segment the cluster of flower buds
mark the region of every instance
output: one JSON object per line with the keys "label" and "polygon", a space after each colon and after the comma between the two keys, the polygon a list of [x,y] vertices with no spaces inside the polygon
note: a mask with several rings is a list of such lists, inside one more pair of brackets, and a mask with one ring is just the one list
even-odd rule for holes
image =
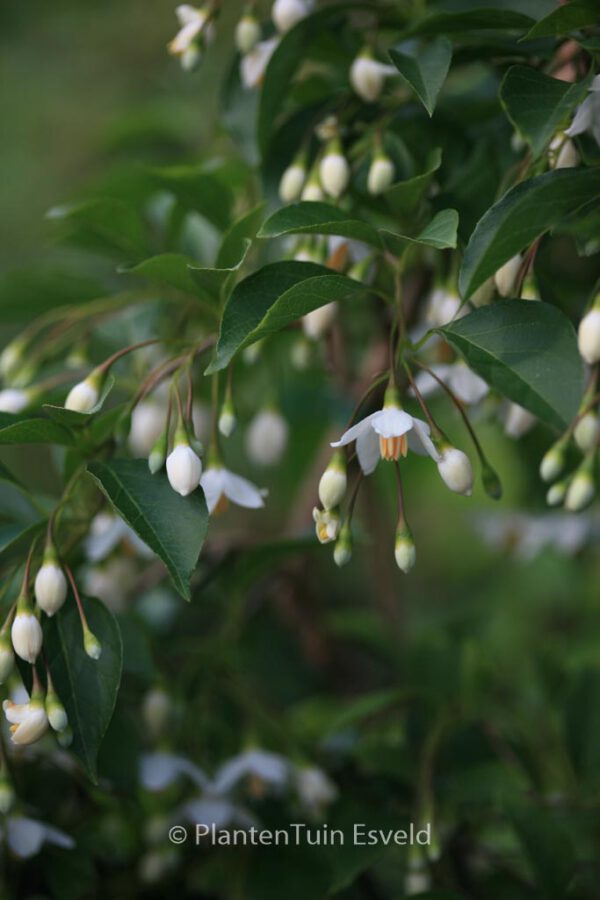
{"label": "cluster of flower buds", "polygon": [[69,745],[71,738],[67,714],[55,690],[49,671],[46,669],[46,690],[42,687],[35,668],[33,668],[33,685],[31,693],[26,702],[17,704],[10,699],[3,701],[3,710],[10,727],[12,743],[18,746],[28,745],[37,742],[47,731],[49,726],[58,734],[59,740],[64,747]]}
{"label": "cluster of flower buds", "polygon": [[[590,504],[596,494],[596,467],[600,442],[600,419],[597,398],[592,398],[595,382],[592,382],[582,401],[581,408],[573,423],[545,454],[540,465],[540,474],[542,479],[551,485],[547,494],[547,501],[550,506],[564,505],[569,512],[579,512]],[[575,468],[565,475],[569,456],[571,450],[579,454],[580,459]]]}

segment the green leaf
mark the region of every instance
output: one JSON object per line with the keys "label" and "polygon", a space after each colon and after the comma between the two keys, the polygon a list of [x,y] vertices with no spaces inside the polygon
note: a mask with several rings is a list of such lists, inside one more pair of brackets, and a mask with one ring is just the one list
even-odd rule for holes
{"label": "green leaf", "polygon": [[304,315],[330,302],[355,297],[363,293],[365,289],[361,283],[338,274],[323,266],[307,262],[287,261],[267,265],[238,284],[234,290],[225,308],[215,354],[205,374],[211,374],[226,367],[236,352],[260,339],[280,330]]}
{"label": "green leaf", "polygon": [[531,27],[533,20],[530,16],[515,11],[495,9],[475,9],[470,11],[460,12],[442,12],[434,14],[416,22],[403,32],[403,38],[415,35],[451,34],[463,32],[481,31],[511,30],[516,31]]}
{"label": "green leaf", "polygon": [[97,403],[92,409],[87,412],[80,412],[73,410],[67,409],[63,406],[57,406],[46,403],[43,407],[44,411],[56,422],[68,428],[76,428],[86,426],[90,421],[91,417],[101,410],[108,396],[115,384],[115,378],[110,374],[105,381]]}
{"label": "green leaf", "polygon": [[223,293],[243,264],[251,245],[251,241],[247,238],[241,240],[239,245],[240,255],[236,263],[230,267],[224,268],[198,267],[192,265],[190,269],[192,276],[196,282],[209,296],[219,300]]}
{"label": "green leaf", "polygon": [[364,242],[380,249],[384,246],[377,230],[368,224],[351,218],[342,210],[327,203],[306,201],[292,204],[276,211],[263,225],[258,234],[258,238],[273,238],[289,234],[309,234],[336,235]]}
{"label": "green leaf", "polygon": [[17,444],[44,444],[48,443],[68,446],[74,444],[74,439],[72,433],[64,427],[48,418],[23,414],[0,413],[0,445]]}
{"label": "green leaf", "polygon": [[138,213],[134,208],[119,200],[104,197],[86,201],[82,203],[51,208],[47,213],[47,217],[61,226],[64,236],[69,240],[94,251],[131,259],[143,258],[149,254],[144,225]]}
{"label": "green leaf", "polygon": [[0,524],[0,555],[3,562],[21,556],[25,556],[34,538],[41,534],[46,526],[46,520],[41,520],[25,527],[20,523]]}
{"label": "green leaf", "polygon": [[546,37],[551,37],[566,34],[584,27],[598,24],[598,7],[597,0],[571,0],[571,2],[561,5],[531,27],[522,40],[526,41]]}
{"label": "green leaf", "polygon": [[81,759],[90,778],[95,782],[98,750],[113,713],[122,672],[122,642],[117,622],[107,608],[98,599],[86,599],[82,601],[90,629],[103,646],[99,660],[92,660],[84,651],[81,624],[75,601],[70,599],[56,616],[46,620],[44,644],[49,667],[56,690],[66,710],[73,733],[72,751]]}
{"label": "green leaf", "polygon": [[509,259],[531,244],[536,238],[552,228],[564,217],[600,195],[600,168],[592,169],[568,169],[550,172],[528,180],[514,187],[486,212],[480,220],[471,236],[464,255],[459,282],[462,298],[467,299]]}
{"label": "green leaf", "polygon": [[127,274],[138,275],[150,281],[171,286],[182,292],[198,298],[204,299],[206,295],[205,289],[195,280],[190,270],[194,262],[184,255],[175,253],[167,253],[151,257],[132,267],[122,268],[121,271]]}
{"label": "green leaf", "polygon": [[575,332],[569,320],[555,307],[539,301],[505,300],[478,309],[442,328],[440,332],[465,360],[470,367],[503,395],[526,408],[544,422],[557,429],[563,429],[577,413],[583,390],[583,369],[577,346]]}
{"label": "green leaf", "polygon": [[248,244],[256,237],[264,216],[265,203],[261,203],[235,221],[224,234],[217,255],[215,265],[217,269],[237,269],[246,255]]}
{"label": "green leaf", "polygon": [[449,40],[443,36],[438,38],[425,48],[416,50],[410,45],[401,44],[389,50],[389,56],[403,78],[415,92],[425,107],[430,117],[432,116],[439,93],[447,75],[452,57],[452,46]]}
{"label": "green leaf", "polygon": [[551,813],[546,806],[537,809],[532,806],[514,811],[511,817],[516,832],[535,873],[536,883],[543,891],[543,896],[552,900],[563,900],[568,894],[567,888],[574,874],[576,858],[572,840],[568,830]]}
{"label": "green leaf", "polygon": [[550,77],[531,67],[515,65],[507,71],[500,88],[500,97],[509,119],[531,146],[535,159],[544,151],[561,125],[565,125],[570,112],[582,101],[587,91],[590,81],[589,77],[574,84]]}
{"label": "green leaf", "polygon": [[457,248],[457,233],[459,218],[456,210],[449,209],[440,211],[417,237],[410,237],[387,231],[381,232],[387,247],[394,252],[400,253],[409,244],[420,244],[440,249]]}
{"label": "green leaf", "polygon": [[229,226],[233,204],[233,192],[216,173],[197,166],[173,166],[168,168],[152,170],[151,175],[156,186],[172,193],[185,210],[197,212],[222,231]]}
{"label": "green leaf", "polygon": [[436,148],[429,154],[426,164],[426,170],[421,174],[409,179],[392,184],[384,193],[384,197],[392,212],[398,215],[408,215],[414,212],[426,193],[435,173],[440,167],[442,159],[442,148]]}
{"label": "green leaf", "polygon": [[146,461],[118,459],[110,462],[95,461],[89,464],[88,470],[115,509],[137,534],[165,563],[175,587],[185,599],[190,600],[190,583],[206,534],[208,522],[208,514],[202,490],[197,490],[187,497],[181,497],[172,489],[164,472],[153,475],[149,472]]}

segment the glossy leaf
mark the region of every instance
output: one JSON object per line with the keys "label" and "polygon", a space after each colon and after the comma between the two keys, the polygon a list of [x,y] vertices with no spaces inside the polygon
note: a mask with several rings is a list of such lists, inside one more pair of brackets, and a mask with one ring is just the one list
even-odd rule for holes
{"label": "glossy leaf", "polygon": [[389,50],[389,56],[403,78],[415,92],[425,107],[429,115],[432,116],[439,93],[447,75],[452,57],[452,45],[446,37],[439,37],[426,47],[415,51],[411,45],[401,44]]}
{"label": "glossy leaf", "polygon": [[422,231],[417,237],[410,237],[387,231],[382,232],[386,246],[394,252],[401,252],[409,244],[420,244],[439,249],[457,248],[457,233],[459,218],[456,210],[441,210]]}
{"label": "glossy leaf", "polygon": [[531,27],[533,20],[530,16],[510,10],[480,8],[462,12],[442,12],[433,14],[415,23],[405,30],[403,36],[445,34],[476,31],[503,30],[517,31],[526,29]]}
{"label": "glossy leaf", "polygon": [[248,242],[254,241],[264,217],[265,204],[261,203],[235,221],[224,234],[216,257],[215,267],[219,269],[237,269],[247,253]]}
{"label": "glossy leaf", "polygon": [[0,413],[0,445],[17,444],[43,444],[48,443],[68,446],[74,443],[73,435],[67,428],[48,418],[43,418],[37,415]]}
{"label": "glossy leaf", "polygon": [[512,189],[490,208],[480,220],[471,236],[464,255],[459,282],[460,291],[464,299],[468,299],[479,286],[498,270],[503,263],[528,246],[538,237],[555,226],[562,218],[600,196],[600,169],[565,169],[544,174],[521,183]]}
{"label": "glossy leaf", "polygon": [[185,210],[197,212],[222,231],[229,225],[233,203],[233,196],[231,190],[217,174],[197,166],[173,166],[167,168],[153,170],[151,174],[157,187],[172,193]]}
{"label": "glossy leaf", "polygon": [[94,251],[127,259],[139,259],[148,255],[148,247],[144,225],[136,209],[122,201],[111,198],[103,197],[86,201],[82,203],[52,208],[47,214],[48,218],[59,226],[67,239]]}
{"label": "glossy leaf", "polygon": [[556,307],[538,301],[505,300],[480,308],[442,328],[440,332],[465,360],[471,368],[504,396],[526,408],[544,422],[557,429],[563,429],[577,413],[583,390],[583,369],[577,348],[575,332],[569,320]]}
{"label": "glossy leaf", "polygon": [[522,40],[530,40],[567,34],[575,30],[591,25],[598,25],[599,11],[596,0],[571,0],[571,2],[561,5],[531,27]]}
{"label": "glossy leaf", "polygon": [[377,230],[368,224],[352,218],[340,209],[324,202],[309,202],[305,201],[292,204],[276,211],[264,224],[258,234],[258,238],[273,238],[289,234],[307,234],[336,235],[364,242],[380,249],[382,248],[382,241]]}
{"label": "glossy leaf", "polygon": [[437,148],[429,155],[424,172],[411,178],[392,184],[384,193],[384,197],[392,212],[401,215],[412,213],[424,197],[436,171],[440,168],[442,157],[441,148]]}
{"label": "glossy leaf", "polygon": [[92,409],[85,413],[67,409],[63,406],[57,406],[49,404],[45,404],[43,409],[53,420],[62,425],[69,428],[80,428],[90,423],[91,417],[101,410],[107,398],[114,386],[115,380],[112,375],[108,375],[105,381],[101,392],[98,401]]}
{"label": "glossy leaf", "polygon": [[211,374],[227,366],[237,351],[289,325],[307,313],[328,303],[359,296],[365,290],[362,284],[314,263],[289,261],[268,265],[239,283],[234,290],[224,311],[220,332],[215,354],[205,374]]}
{"label": "glossy leaf", "polygon": [[203,494],[201,489],[186,497],[181,497],[172,489],[164,472],[151,475],[145,460],[116,459],[110,462],[94,461],[88,466],[88,470],[115,509],[137,534],[165,563],[175,587],[185,599],[190,599],[190,582],[207,532],[208,514]]}
{"label": "glossy leaf", "polygon": [[96,782],[97,756],[101,742],[112,716],[121,679],[122,665],[122,645],[119,627],[111,612],[97,599],[83,599],[83,605],[89,626],[103,648],[99,660],[92,660],[84,651],[81,624],[75,601],[71,596],[61,610],[51,619],[46,619],[44,643],[48,664],[56,690],[66,710],[73,735],[71,749],[81,760],[90,778]]}
{"label": "glossy leaf", "polygon": [[506,74],[500,89],[500,97],[508,117],[521,134],[531,145],[534,157],[539,156],[546,148],[561,125],[565,128],[570,112],[584,99],[589,83],[589,78],[573,84],[546,75],[534,68],[517,65],[511,67]]}

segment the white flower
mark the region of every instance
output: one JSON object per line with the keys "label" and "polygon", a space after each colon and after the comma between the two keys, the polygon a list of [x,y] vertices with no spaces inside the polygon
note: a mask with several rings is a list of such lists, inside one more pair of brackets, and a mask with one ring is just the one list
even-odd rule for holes
{"label": "white flower", "polygon": [[591,450],[597,446],[600,440],[600,418],[597,412],[591,410],[581,417],[574,429],[574,438],[577,445],[582,451],[586,452]]}
{"label": "white flower", "polygon": [[322,159],[319,165],[319,171],[320,181],[323,187],[328,194],[336,199],[340,197],[347,186],[350,176],[350,168],[346,159],[342,153],[338,141],[334,139]]}
{"label": "white flower", "polygon": [[397,404],[386,400],[384,408],[368,416],[347,430],[338,441],[330,445],[335,448],[343,446],[355,441],[357,454],[363,473],[368,474],[373,472],[380,458],[390,461],[399,459],[401,455],[406,456],[409,448],[416,453],[427,453],[438,463],[440,456],[429,436],[430,429],[427,423],[410,415]]}
{"label": "white flower", "polygon": [[561,473],[565,464],[564,443],[559,441],[546,452],[540,463],[540,476],[544,482],[553,482]]}
{"label": "white flower", "polygon": [[517,278],[523,261],[521,255],[517,254],[502,265],[496,272],[494,276],[494,280],[499,294],[503,297],[509,297],[515,291]]}
{"label": "white flower", "polygon": [[125,611],[127,598],[136,581],[138,572],[135,562],[130,556],[120,555],[112,558],[100,565],[87,567],[83,575],[83,585],[86,594],[99,599],[115,613],[119,613]]}
{"label": "white flower", "polygon": [[259,23],[253,15],[245,13],[239,21],[235,30],[235,41],[238,51],[242,54],[246,54],[250,52],[259,41],[261,36],[261,28]]}
{"label": "white flower", "polygon": [[335,318],[337,310],[337,304],[335,301],[326,304],[308,313],[302,317],[302,327],[306,336],[313,340],[318,340],[329,330]]}
{"label": "white flower", "polygon": [[295,774],[296,788],[300,802],[311,816],[318,816],[323,812],[324,808],[334,802],[338,795],[338,789],[329,777],[319,767],[311,766],[298,769]]}
{"label": "white flower", "polygon": [[536,417],[530,412],[518,404],[510,402],[504,409],[503,414],[504,430],[506,435],[515,439],[520,437],[530,430],[536,422]]}
{"label": "white flower", "polygon": [[187,443],[179,443],[168,456],[166,464],[168,479],[173,489],[182,496],[187,496],[198,487],[202,473],[202,464],[200,459]]}
{"label": "white flower", "polygon": [[469,459],[463,452],[456,448],[449,446],[442,450],[441,457],[438,462],[438,470],[443,480],[449,489],[462,495],[471,496],[474,478],[472,467]]}
{"label": "white flower", "polygon": [[259,86],[262,82],[269,62],[279,43],[279,38],[275,37],[268,40],[257,43],[250,52],[241,59],[240,66],[241,79],[244,86],[249,89]]}
{"label": "white flower", "polygon": [[23,704],[17,704],[8,699],[3,702],[3,709],[7,720],[10,724],[11,738],[14,745],[27,745],[35,742],[41,738],[48,728],[48,718],[42,702],[36,699]]}
{"label": "white flower", "polygon": [[11,629],[11,637],[13,646],[15,651],[20,658],[29,663],[33,664],[37,658],[41,649],[43,637],[41,627],[37,618],[33,613],[24,607],[19,612],[19,605]]}
{"label": "white flower", "polygon": [[318,490],[319,498],[323,507],[327,510],[339,506],[344,497],[347,487],[347,478],[345,458],[343,454],[338,451],[333,456],[329,464],[323,473],[319,482]]}
{"label": "white flower", "polygon": [[582,357],[591,366],[600,360],[600,302],[597,300],[593,307],[582,319],[579,325],[578,332],[578,343],[579,351]]}
{"label": "white flower", "polygon": [[67,594],[67,580],[60,566],[55,561],[49,560],[43,563],[36,576],[34,586],[34,591],[37,604],[48,616],[53,616],[64,604]]}
{"label": "white flower", "polygon": [[110,512],[105,511],[97,514],[92,520],[89,532],[85,541],[86,556],[90,562],[98,562],[106,558],[121,542],[125,542],[138,555],[145,558],[151,558],[155,554],[121,518]]}
{"label": "white flower", "polygon": [[281,178],[279,185],[279,196],[283,203],[291,203],[297,200],[300,196],[302,192],[306,178],[306,167],[299,162],[295,162],[286,168]]}
{"label": "white flower", "polygon": [[391,66],[383,64],[373,58],[370,50],[364,50],[353,62],[350,69],[350,81],[354,90],[364,101],[371,102],[377,100],[382,90],[386,76],[394,73],[395,69]]}
{"label": "white flower", "polygon": [[22,859],[28,859],[38,854],[45,843],[50,843],[65,849],[74,849],[75,841],[68,835],[58,829],[36,820],[20,816],[10,816],[7,821],[6,831],[8,847],[18,857]]}
{"label": "white flower", "polygon": [[573,141],[569,138],[559,134],[552,141],[549,148],[549,158],[552,168],[556,169],[569,168],[577,166],[579,162],[579,155],[576,147]]}
{"label": "white flower", "polygon": [[30,399],[28,392],[25,390],[14,388],[7,388],[0,391],[0,412],[15,413],[19,413],[28,406]]}
{"label": "white flower", "polygon": [[67,397],[64,405],[65,409],[71,410],[84,413],[90,412],[98,403],[100,394],[96,379],[88,378],[72,387]]}
{"label": "white flower", "polygon": [[600,75],[596,75],[591,84],[589,90],[589,94],[583,102],[577,109],[571,126],[565,130],[565,134],[572,138],[586,131],[590,131],[600,147]]}
{"label": "white flower", "polygon": [[337,540],[340,530],[341,523],[339,513],[337,509],[321,510],[315,507],[312,513],[313,519],[315,523],[315,529],[317,537],[320,543],[325,544],[330,543]]}
{"label": "white flower", "polygon": [[309,14],[313,4],[307,0],[275,0],[272,9],[271,14],[273,22],[279,32],[286,32]]}
{"label": "white flower", "polygon": [[262,466],[271,466],[277,464],[283,456],[288,443],[289,427],[285,419],[276,409],[263,409],[254,417],[247,430],[245,444],[248,455],[255,464]]}
{"label": "white flower", "polygon": [[516,512],[496,513],[492,515],[477,515],[474,520],[477,534],[492,548],[502,550],[510,550],[520,561],[527,562],[533,559],[547,547],[562,555],[573,556],[581,550],[587,541],[598,533],[598,520],[594,521],[589,515],[578,515],[553,512],[545,515],[531,516]]}
{"label": "white flower", "polygon": [[234,408],[231,402],[225,401],[221,410],[218,421],[218,428],[220,433],[225,437],[230,437],[237,425],[237,419]]}
{"label": "white flower", "polygon": [[431,293],[428,300],[426,314],[426,320],[433,327],[442,327],[446,325],[456,318],[460,318],[468,313],[468,307],[462,304],[460,297],[456,293],[443,288],[436,288]]}
{"label": "white flower", "polygon": [[132,413],[130,430],[128,438],[128,444],[131,451],[134,455],[141,458],[148,457],[158,439],[161,435],[165,426],[165,411],[162,405],[152,400],[144,400],[136,405]]}
{"label": "white flower", "polygon": [[369,192],[373,195],[378,195],[387,189],[392,183],[394,178],[395,168],[391,159],[383,154],[377,154],[373,160],[370,166],[367,179],[367,187]]}
{"label": "white flower", "polygon": [[263,786],[278,790],[282,788],[288,783],[290,776],[290,765],[287,759],[277,754],[259,749],[251,749],[245,751],[229,760],[219,768],[211,785],[212,790],[216,793],[220,794],[231,791],[239,782],[250,777],[260,782]]}
{"label": "white flower", "polygon": [[209,780],[204,772],[184,757],[166,753],[155,753],[142,756],[140,764],[140,781],[146,790],[157,792],[162,791],[169,787],[182,775],[189,777],[198,787],[204,788],[209,784]]}
{"label": "white flower", "polygon": [[[461,359],[452,364],[435,364],[430,367],[432,372],[444,381],[460,401],[469,405],[478,404],[489,392],[489,386],[484,380],[470,369]],[[415,378],[415,384],[421,396],[427,397],[439,392],[442,388],[432,374],[426,371],[420,371]]]}
{"label": "white flower", "polygon": [[204,9],[198,9],[186,4],[177,7],[175,11],[181,27],[174,39],[168,45],[169,52],[173,55],[182,57],[189,51],[196,48],[192,47],[202,31],[205,42],[210,42],[214,35],[214,30],[211,25],[205,28],[209,13]]}
{"label": "white flower", "polygon": [[264,507],[264,498],[266,491],[260,489],[248,480],[232,472],[220,465],[209,465],[200,479],[200,484],[204,492],[209,513],[220,512],[229,500],[239,506],[252,509]]}

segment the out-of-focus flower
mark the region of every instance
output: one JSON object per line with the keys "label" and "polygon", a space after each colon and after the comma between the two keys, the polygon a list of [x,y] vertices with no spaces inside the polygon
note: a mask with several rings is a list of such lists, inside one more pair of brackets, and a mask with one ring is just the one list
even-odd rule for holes
{"label": "out-of-focus flower", "polygon": [[200,480],[200,486],[204,492],[209,513],[222,511],[229,500],[239,506],[252,509],[264,507],[264,498],[267,492],[260,489],[248,480],[232,472],[221,465],[214,464],[207,467]]}
{"label": "out-of-focus flower", "polygon": [[329,143],[327,148],[319,164],[319,172],[321,184],[327,193],[334,198],[339,198],[342,194],[347,186],[350,176],[350,168],[346,159],[343,154],[340,142],[337,138],[333,138]]}
{"label": "out-of-focus flower", "polygon": [[191,779],[198,787],[203,788],[209,784],[209,779],[203,771],[186,758],[174,754],[164,753],[155,753],[143,755],[140,764],[140,782],[146,790],[157,792],[167,789],[181,776],[185,776]]}
{"label": "out-of-focus flower", "polygon": [[276,465],[281,459],[287,446],[289,433],[289,427],[284,417],[274,408],[265,408],[257,413],[247,429],[245,443],[248,456],[255,464],[262,466],[269,466]]}
{"label": "out-of-focus flower", "polygon": [[514,292],[516,288],[516,282],[523,260],[520,254],[517,254],[502,265],[496,272],[494,276],[494,280],[499,294],[503,297],[510,297]]}
{"label": "out-of-focus flower", "polygon": [[518,559],[525,563],[532,560],[547,547],[564,556],[572,556],[579,552],[589,540],[596,538],[600,533],[600,520],[586,514],[580,515],[556,512],[538,515],[529,515],[517,511],[489,515],[476,515],[473,520],[477,534],[493,549],[509,551]]}
{"label": "out-of-focus flower", "polygon": [[250,13],[245,13],[238,22],[235,31],[235,41],[237,49],[242,54],[248,54],[260,40],[261,34],[261,26],[255,16]]}
{"label": "out-of-focus flower", "polygon": [[313,340],[318,340],[329,330],[335,318],[337,310],[337,302],[330,302],[308,313],[302,317],[302,327],[304,332],[307,337]]}
{"label": "out-of-focus flower", "polygon": [[373,195],[379,195],[389,187],[393,182],[395,170],[394,164],[390,158],[380,150],[375,156],[370,166],[367,179],[367,185],[369,193]]}
{"label": "out-of-focus flower", "polygon": [[204,8],[199,9],[187,4],[177,6],[175,12],[181,27],[174,39],[168,44],[168,49],[171,54],[180,58],[185,67],[190,67],[189,53],[194,53],[196,62],[201,50],[200,43],[207,44],[214,39],[214,28],[211,22],[208,10]]}
{"label": "out-of-focus flower", "polygon": [[262,83],[269,62],[279,43],[279,37],[276,37],[257,43],[250,52],[243,56],[240,62],[240,69],[241,79],[244,86],[249,89],[257,87]]}
{"label": "out-of-focus flower", "polygon": [[89,375],[86,379],[78,383],[72,387],[68,394],[64,405],[66,409],[78,412],[89,413],[97,404],[100,398],[101,380],[97,370]]}
{"label": "out-of-focus flower", "polygon": [[217,771],[211,786],[214,791],[218,793],[229,792],[241,782],[250,780],[250,786],[253,791],[261,793],[268,790],[280,790],[288,783],[291,773],[290,763],[286,758],[277,754],[256,748],[252,748],[243,752],[224,763]]}
{"label": "out-of-focus flower", "polygon": [[323,770],[315,766],[307,766],[296,770],[295,777],[296,789],[300,802],[310,816],[316,818],[322,815],[326,807],[335,801],[339,793],[336,786]]}
{"label": "out-of-focus flower", "polygon": [[567,136],[563,134],[559,134],[551,141],[549,149],[549,160],[551,168],[556,169],[569,168],[577,166],[579,162],[579,155],[576,147],[573,141]]}
{"label": "out-of-focus flower", "polygon": [[16,856],[22,859],[28,859],[38,854],[42,848],[44,844],[48,843],[69,850],[75,848],[75,841],[68,835],[58,829],[43,822],[22,816],[10,816],[6,823],[6,837],[9,848]]}
{"label": "out-of-focus flower", "polygon": [[314,4],[308,0],[275,0],[271,13],[274,24],[279,32],[286,32],[309,14]]}
{"label": "out-of-focus flower", "polygon": [[600,294],[598,294],[592,308],[582,319],[579,325],[578,332],[578,343],[579,351],[582,357],[591,366],[600,360]]}
{"label": "out-of-focus flower", "polygon": [[128,444],[131,451],[135,456],[142,458],[148,457],[157,441],[161,435],[165,426],[165,410],[163,405],[149,398],[137,404],[132,412],[130,429],[128,439]]}
{"label": "out-of-focus flower", "polygon": [[27,390],[15,388],[6,388],[0,391],[0,412],[4,412],[17,414],[27,408],[30,402],[30,395]]}
{"label": "out-of-focus flower", "polygon": [[460,297],[456,293],[445,288],[435,288],[430,295],[427,303],[426,314],[426,321],[432,327],[442,327],[448,324],[455,319],[463,316],[469,312],[468,307],[462,304]]}
{"label": "out-of-focus flower", "polygon": [[536,417],[530,412],[518,404],[510,402],[502,409],[502,416],[505,434],[512,438],[519,438],[529,431],[534,425],[536,421]]}
{"label": "out-of-focus flower", "polygon": [[371,48],[365,48],[354,60],[350,69],[350,83],[357,94],[367,102],[374,102],[380,96],[386,76],[396,73],[394,67],[381,63],[374,58]]}
{"label": "out-of-focus flower", "polygon": [[86,595],[100,599],[112,612],[119,613],[125,611],[127,598],[137,579],[138,570],[134,560],[126,556],[116,556],[98,565],[87,567],[83,572],[83,586]]}
{"label": "out-of-focus flower", "polygon": [[584,101],[578,107],[570,127],[565,130],[565,134],[570,137],[574,137],[587,131],[591,132],[600,147],[600,75],[596,75],[591,84],[588,95]]}
{"label": "out-of-focus flower", "polygon": [[[484,380],[470,369],[461,359],[451,364],[434,364],[430,366],[431,371],[445,382],[459,400],[465,404],[472,405],[479,403],[489,392],[489,386]],[[415,378],[416,386],[422,396],[427,397],[440,392],[442,388],[433,376],[428,371],[420,371]]]}
{"label": "out-of-focus flower", "polygon": [[172,715],[173,704],[170,696],[163,688],[155,687],[146,692],[142,704],[142,714],[143,720],[151,738],[154,739],[160,736],[166,728]]}
{"label": "out-of-focus flower", "polygon": [[282,176],[279,185],[279,196],[283,203],[291,203],[297,200],[301,194],[306,180],[307,172],[303,154],[289,166],[287,167]]}
{"label": "out-of-focus flower", "polygon": [[87,559],[91,562],[98,562],[106,559],[113,550],[122,542],[129,546],[139,557],[151,558],[155,554],[120,517],[108,511],[103,511],[95,516],[92,520],[88,534],[85,541],[85,548]]}

